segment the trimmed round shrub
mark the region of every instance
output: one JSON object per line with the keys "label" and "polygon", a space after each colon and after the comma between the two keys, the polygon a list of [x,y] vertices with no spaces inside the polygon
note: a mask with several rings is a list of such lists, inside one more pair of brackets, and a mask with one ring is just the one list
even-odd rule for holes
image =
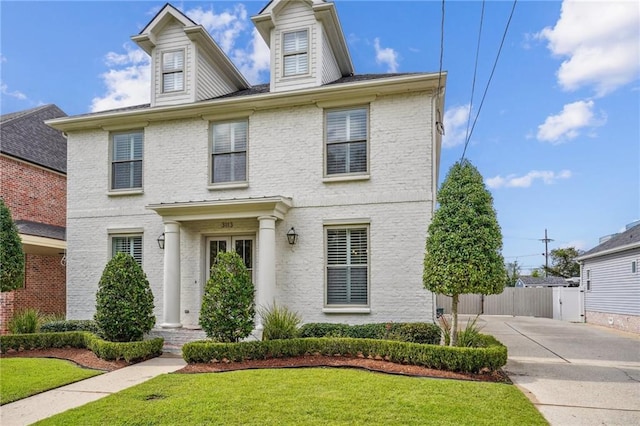
{"label": "trimmed round shrub", "polygon": [[255,289],[242,259],[236,252],[219,252],[211,269],[211,278],[206,282],[199,322],[208,337],[221,342],[236,342],[248,336],[253,329],[255,312],[255,306],[254,297]]}
{"label": "trimmed round shrub", "polygon": [[139,341],[143,339],[143,335],[151,330],[156,320],[153,314],[154,299],[145,273],[131,255],[123,253],[117,253],[107,264],[100,279],[94,319],[104,338],[109,341],[116,342],[122,342]]}

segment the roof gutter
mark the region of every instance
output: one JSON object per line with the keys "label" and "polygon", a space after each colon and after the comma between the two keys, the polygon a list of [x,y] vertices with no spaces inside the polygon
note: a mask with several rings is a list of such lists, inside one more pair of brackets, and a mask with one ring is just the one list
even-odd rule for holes
{"label": "roof gutter", "polygon": [[588,254],[577,257],[575,260],[580,262],[586,260],[598,257],[604,256],[621,252],[637,248],[640,248],[640,242],[635,242],[637,243],[633,243],[597,252],[592,254]]}
{"label": "roof gutter", "polygon": [[338,84],[332,84],[303,90],[217,98],[210,100],[187,104],[99,113],[70,117],[59,118],[45,121],[46,124],[54,128],[68,133],[80,130],[102,129],[106,127],[122,126],[128,123],[150,122],[200,117],[210,117],[218,113],[227,115],[231,113],[261,110],[302,105],[307,105],[366,96],[379,96],[420,91],[436,91],[438,86],[438,72],[427,74],[416,74]]}

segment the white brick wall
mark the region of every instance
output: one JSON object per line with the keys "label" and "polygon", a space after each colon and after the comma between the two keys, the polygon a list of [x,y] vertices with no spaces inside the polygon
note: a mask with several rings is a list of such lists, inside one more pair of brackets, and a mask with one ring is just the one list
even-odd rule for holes
{"label": "white brick wall", "polygon": [[[209,122],[198,118],[149,124],[145,129],[143,194],[109,197],[109,131],[70,132],[68,143],[68,301],[68,318],[85,319],[93,315],[98,281],[109,256],[108,229],[133,227],[144,229],[143,266],[155,295],[158,323],[162,322],[163,251],[158,248],[156,239],[163,231],[162,218],[144,206],[160,203],[271,196],[291,197],[294,205],[283,221],[278,221],[276,230],[277,260],[277,299],[303,315],[305,322],[323,321],[352,323],[431,320],[432,314],[431,295],[423,289],[421,277],[426,231],[433,207],[432,182],[431,97],[423,92],[379,98],[370,104],[370,180],[324,183],[323,178],[323,110],[313,105],[267,111],[257,111],[249,117],[248,188],[209,190]],[[324,257],[323,220],[365,218],[370,221],[370,314],[322,314],[324,291]],[[184,223],[181,230],[181,308],[183,324],[197,324],[200,300],[205,271],[205,236],[226,232],[219,221]],[[233,233],[257,236],[257,219],[234,220]],[[298,245],[289,246],[284,235],[292,225],[300,235]]]}

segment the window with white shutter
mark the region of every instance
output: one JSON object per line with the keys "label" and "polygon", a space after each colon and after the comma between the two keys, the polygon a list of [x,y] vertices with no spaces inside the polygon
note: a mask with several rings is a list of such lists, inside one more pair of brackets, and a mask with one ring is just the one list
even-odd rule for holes
{"label": "window with white shutter", "polygon": [[334,110],[326,112],[326,127],[325,131],[326,143],[325,159],[326,163],[326,175],[364,173],[368,171],[367,151],[368,133],[368,110],[364,108]]}
{"label": "window with white shutter", "polygon": [[142,131],[133,131],[135,132],[117,133],[112,135],[112,150],[111,161],[112,165],[111,174],[111,190],[134,189],[142,188],[142,174],[143,148],[144,136]]}
{"label": "window with white shutter", "polygon": [[163,93],[169,92],[180,91],[184,90],[184,53],[183,49],[178,51],[162,52],[162,82],[163,86],[162,89]]}
{"label": "window with white shutter", "polygon": [[223,123],[216,123],[212,125],[212,150],[211,183],[245,182],[247,178],[247,153],[248,131],[248,123],[246,120]]}
{"label": "window with white shutter", "polygon": [[289,76],[307,74],[309,69],[308,62],[308,32],[306,29],[298,31],[285,33],[283,35],[283,76]]}
{"label": "window with white shutter", "polygon": [[368,229],[364,227],[355,227],[351,228],[326,228],[327,245],[326,270],[326,305],[368,305],[368,266],[369,262],[368,243]]}
{"label": "window with white shutter", "polygon": [[142,235],[128,235],[124,236],[112,236],[112,257],[121,252],[131,255],[140,266],[142,266]]}

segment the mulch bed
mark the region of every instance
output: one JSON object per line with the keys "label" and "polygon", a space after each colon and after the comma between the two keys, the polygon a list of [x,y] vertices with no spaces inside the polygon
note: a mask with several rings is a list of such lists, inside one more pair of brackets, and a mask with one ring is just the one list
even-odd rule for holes
{"label": "mulch bed", "polygon": [[[512,383],[507,375],[501,370],[478,374],[453,372],[438,370],[412,365],[399,364],[381,360],[358,357],[309,355],[300,357],[286,358],[277,358],[239,362],[221,362],[190,364],[175,373],[185,374],[202,373],[217,373],[221,372],[251,369],[278,368],[298,368],[321,367],[344,368],[358,368],[376,372],[409,376],[506,383]],[[37,357],[67,359],[83,367],[107,371],[111,371],[131,365],[123,360],[117,361],[106,361],[99,358],[88,349],[68,348],[53,348],[22,351],[15,351],[11,350],[1,356],[5,358],[18,357]]]}

